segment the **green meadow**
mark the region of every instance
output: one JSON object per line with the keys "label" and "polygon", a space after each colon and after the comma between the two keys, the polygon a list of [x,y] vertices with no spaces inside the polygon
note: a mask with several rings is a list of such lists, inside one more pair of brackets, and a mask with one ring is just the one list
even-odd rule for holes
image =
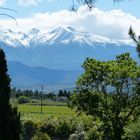
{"label": "green meadow", "polygon": [[24,120],[26,119],[37,120],[44,119],[50,117],[63,117],[63,116],[67,117],[76,115],[77,114],[73,111],[75,110],[72,110],[66,106],[42,106],[42,114],[41,111],[41,106],[39,105],[21,104],[23,105],[18,105],[18,110],[20,111],[22,119]]}

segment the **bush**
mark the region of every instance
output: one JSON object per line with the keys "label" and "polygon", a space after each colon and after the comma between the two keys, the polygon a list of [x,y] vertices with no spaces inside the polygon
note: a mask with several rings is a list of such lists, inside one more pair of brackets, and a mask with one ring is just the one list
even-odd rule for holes
{"label": "bush", "polygon": [[24,122],[22,128],[22,140],[31,140],[32,136],[36,133],[36,128],[37,130],[36,123],[35,125],[32,121],[28,120],[29,121]]}
{"label": "bush", "polygon": [[85,135],[84,126],[82,122],[80,122],[77,127],[77,130],[71,135],[70,136],[69,140],[85,140]]}
{"label": "bush", "polygon": [[47,133],[51,136],[53,137],[56,136],[56,127],[57,123],[56,125],[57,122],[52,119],[46,119],[48,120],[44,120],[41,124],[40,122],[39,130],[42,132]]}
{"label": "bush", "polygon": [[125,137],[125,139],[136,140],[140,140],[140,118],[135,122],[131,123],[127,128],[126,126],[125,133],[124,139]]}
{"label": "bush", "polygon": [[68,138],[76,129],[76,124],[75,119],[71,119],[57,118],[57,120],[50,118],[52,119],[47,119],[41,123],[40,122],[40,126],[38,125],[40,127],[38,127],[40,131],[48,134],[52,137],[55,138],[60,138],[61,140],[64,139],[68,139]]}
{"label": "bush", "polygon": [[58,137],[62,139],[65,139],[69,137],[71,132],[71,127],[68,121],[64,120],[63,121],[61,120],[58,125],[57,128],[56,132]]}
{"label": "bush", "polygon": [[31,102],[34,104],[38,103],[37,102],[36,98],[35,100],[34,98]]}
{"label": "bush", "polygon": [[48,134],[39,132],[37,132],[32,138],[31,140],[51,140],[51,139]]}
{"label": "bush", "polygon": [[17,100],[19,104],[28,103],[29,103],[31,99],[28,97],[24,96],[20,96],[20,98],[19,96]]}
{"label": "bush", "polygon": [[[92,138],[96,138],[94,137],[95,135],[93,134],[96,134],[95,131],[89,131],[89,129],[95,126],[96,128],[95,124],[99,123],[98,122],[92,123],[94,122],[92,118],[90,117],[83,116],[81,117],[74,117],[64,118],[66,119],[62,118],[64,117],[55,119],[53,118],[47,118],[44,120],[37,122],[39,123],[34,123],[31,121],[27,121],[23,123],[23,135],[22,133],[23,140],[31,140],[32,137],[32,140],[42,140],[37,137],[42,134],[43,136],[39,138],[42,138],[44,140],[45,134],[48,134],[52,139],[65,140],[69,140],[67,139],[74,140],[85,140],[86,136],[92,140]],[[86,135],[87,131],[90,134]]]}
{"label": "bush", "polygon": [[99,133],[99,131],[96,131],[98,130],[94,127],[90,129],[86,134],[86,138],[84,139],[89,140],[101,140],[102,139],[102,135],[103,134]]}

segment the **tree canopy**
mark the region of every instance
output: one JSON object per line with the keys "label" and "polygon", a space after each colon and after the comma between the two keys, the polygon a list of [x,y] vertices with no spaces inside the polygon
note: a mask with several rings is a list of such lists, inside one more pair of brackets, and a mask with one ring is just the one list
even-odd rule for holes
{"label": "tree canopy", "polygon": [[105,62],[87,58],[82,67],[84,68],[84,72],[78,80],[74,95],[70,99],[69,105],[77,110],[78,112],[82,111],[94,117],[98,117],[102,123],[103,139],[111,139],[116,140],[120,139],[124,132],[124,128],[131,119],[137,118],[137,109],[140,105],[140,89],[138,85],[139,73],[139,68],[136,62],[130,57],[129,53],[116,56],[116,60],[112,61]]}

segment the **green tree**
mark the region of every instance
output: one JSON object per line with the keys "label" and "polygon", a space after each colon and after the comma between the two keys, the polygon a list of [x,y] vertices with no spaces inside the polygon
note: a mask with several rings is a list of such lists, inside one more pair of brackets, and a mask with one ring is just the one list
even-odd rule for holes
{"label": "green tree", "polygon": [[94,117],[98,117],[102,123],[101,129],[103,133],[103,139],[120,140],[122,135],[124,134],[124,128],[130,120],[137,118],[137,110],[140,105],[140,90],[138,84],[138,80],[139,68],[136,63],[129,55],[129,53],[116,56],[116,60],[112,61],[104,62],[93,59],[86,59],[83,65],[84,72],[81,76],[77,82],[76,90],[72,97],[70,98],[69,105],[72,107],[77,109],[77,111],[82,111]]}
{"label": "green tree", "polygon": [[10,86],[10,79],[8,74],[7,73],[7,65],[5,57],[5,54],[1,48],[0,51],[0,139],[5,140],[19,140],[20,138],[21,125],[20,122],[20,114],[18,112],[16,107],[12,107],[9,102],[10,98],[10,91],[11,93]]}

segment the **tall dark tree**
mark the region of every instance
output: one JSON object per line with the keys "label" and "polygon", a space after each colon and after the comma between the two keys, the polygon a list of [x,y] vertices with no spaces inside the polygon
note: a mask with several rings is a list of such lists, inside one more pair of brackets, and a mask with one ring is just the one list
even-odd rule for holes
{"label": "tall dark tree", "polygon": [[18,113],[17,108],[11,106],[9,100],[10,102],[10,95],[11,91],[10,86],[10,79],[8,74],[7,73],[8,69],[7,68],[7,63],[5,58],[5,54],[3,50],[1,48],[0,50],[0,139],[3,140],[19,140],[20,138],[21,127],[20,118],[20,113]]}

